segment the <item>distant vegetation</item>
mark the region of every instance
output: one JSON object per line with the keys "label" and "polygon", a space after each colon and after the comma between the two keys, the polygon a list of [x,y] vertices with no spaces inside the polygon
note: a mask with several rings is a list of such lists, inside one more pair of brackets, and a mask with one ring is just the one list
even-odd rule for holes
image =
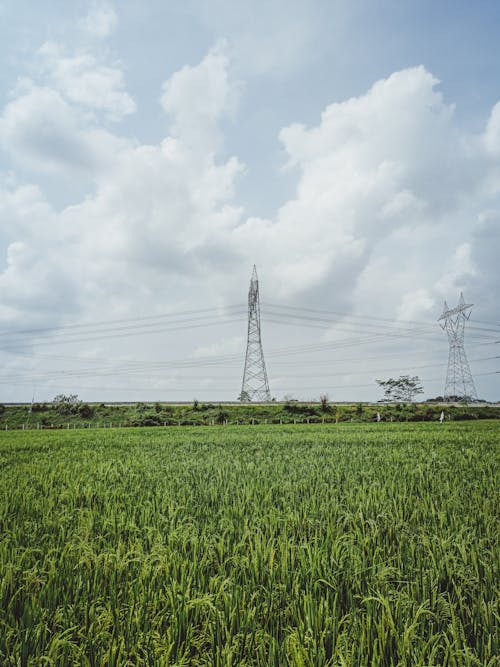
{"label": "distant vegetation", "polygon": [[147,426],[207,425],[226,424],[270,424],[364,422],[375,422],[379,414],[382,422],[437,421],[444,408],[445,419],[450,421],[500,418],[500,408],[493,406],[458,405],[445,407],[431,403],[366,404],[362,403],[344,404],[330,403],[325,395],[318,403],[303,403],[291,399],[284,403],[254,404],[231,404],[205,403],[195,400],[190,404],[142,403],[120,405],[106,404],[89,404],[81,401],[75,396],[61,398],[59,395],[53,402],[20,406],[0,406],[0,428],[57,428],[122,426],[126,427]]}

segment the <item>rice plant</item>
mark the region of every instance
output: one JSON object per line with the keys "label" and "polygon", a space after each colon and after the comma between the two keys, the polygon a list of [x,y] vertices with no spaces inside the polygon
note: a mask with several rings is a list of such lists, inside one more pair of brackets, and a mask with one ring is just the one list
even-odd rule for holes
{"label": "rice plant", "polygon": [[358,667],[362,666],[500,666],[499,423],[484,423],[281,426],[33,432],[0,433],[0,665],[273,665]]}

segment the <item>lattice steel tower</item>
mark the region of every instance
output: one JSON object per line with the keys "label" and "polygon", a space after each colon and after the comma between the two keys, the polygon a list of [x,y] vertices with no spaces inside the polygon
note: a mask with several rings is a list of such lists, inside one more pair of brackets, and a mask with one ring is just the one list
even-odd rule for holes
{"label": "lattice steel tower", "polygon": [[240,400],[244,402],[266,402],[271,400],[261,338],[260,315],[259,286],[256,268],[254,264],[248,296],[248,328],[247,345],[244,370]]}
{"label": "lattice steel tower", "polygon": [[450,310],[445,300],[443,312],[438,321],[442,322],[441,327],[447,334],[450,347],[444,395],[444,400],[451,400],[455,398],[470,400],[477,400],[477,393],[464,348],[464,332],[465,324],[469,319],[473,304],[466,304],[462,292],[458,305]]}

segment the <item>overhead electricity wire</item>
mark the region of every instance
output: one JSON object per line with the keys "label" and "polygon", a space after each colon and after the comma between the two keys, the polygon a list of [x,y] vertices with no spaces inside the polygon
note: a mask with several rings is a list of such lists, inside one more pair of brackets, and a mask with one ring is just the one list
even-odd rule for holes
{"label": "overhead electricity wire", "polygon": [[[27,336],[65,338],[73,340],[75,336],[83,335],[95,337],[108,333],[113,333],[137,331],[141,333],[147,333],[151,330],[158,332],[166,332],[165,325],[184,324],[195,324],[204,319],[212,320],[216,317],[226,317],[230,315],[243,315],[247,312],[242,304],[235,304],[222,307],[219,315],[214,315],[214,308],[203,308],[146,316],[93,322],[69,324],[52,327],[0,331],[0,337]],[[273,316],[276,323],[278,318],[287,321],[301,321],[332,326],[356,325],[356,320],[362,320],[362,327],[403,331],[407,331],[409,326],[424,327],[436,332],[436,323],[398,320],[373,316],[352,314],[281,304],[263,303],[263,310]],[[475,327],[472,322],[468,328],[491,333],[495,331],[482,327]]]}
{"label": "overhead electricity wire", "polygon": [[[152,373],[167,370],[163,368],[157,368],[153,370],[138,366],[134,368],[129,367],[118,369],[111,368],[98,370],[94,369],[66,371],[35,371],[30,377],[31,382],[54,378],[79,377],[91,376],[96,377],[130,375],[154,378]],[[292,378],[302,378],[307,377],[311,378],[322,377],[383,374],[393,372],[402,372],[406,369],[417,370],[432,368],[445,367],[446,363],[418,365],[408,364],[392,368],[380,368],[364,369],[360,371],[352,370],[339,370],[327,373],[310,373],[306,374],[294,373],[290,374],[274,373],[279,379]],[[172,372],[170,379],[176,382],[187,380],[199,379],[223,381],[235,381],[237,376],[224,375],[208,376],[188,375],[184,377]],[[499,359],[500,355],[470,360],[475,363]]]}
{"label": "overhead electricity wire", "polygon": [[[179,320],[186,323],[207,317],[210,319],[214,317],[214,308],[199,308],[195,309],[147,316],[71,324],[49,327],[0,331],[0,337],[9,336],[37,335],[41,336],[54,335],[76,335],[80,333],[92,334],[137,329],[146,329],[160,325],[166,324],[165,319],[169,320],[172,324]],[[428,327],[435,332],[436,324],[431,322],[397,320],[375,316],[363,315],[280,304],[270,303],[262,303],[263,309],[276,317],[314,321],[326,324],[345,324],[350,320],[362,320],[364,327],[390,328],[408,326]],[[244,304],[233,304],[221,308],[223,316],[235,313],[244,314],[246,310]],[[472,322],[469,329],[477,329],[483,331],[492,332],[491,328],[475,327]],[[490,324],[496,328],[500,325]]]}
{"label": "overhead electricity wire", "polygon": [[[436,322],[426,321],[406,320],[386,318],[378,316],[365,315],[304,307],[285,304],[278,304],[265,302],[261,304],[263,309],[269,308],[287,311],[293,311],[297,313],[305,313],[324,316],[329,315],[338,318],[342,321],[346,319],[361,319],[366,324],[371,320],[379,322],[384,322],[393,325],[414,325],[420,327],[425,326],[435,330],[436,326]],[[479,324],[484,324],[488,327],[476,327],[473,320],[468,327],[468,330],[472,328],[488,331],[492,328],[500,328],[499,324],[475,321]]]}
{"label": "overhead electricity wire", "polygon": [[[225,324],[246,321],[241,312],[241,317],[200,323],[192,323],[179,326],[167,326],[159,327],[153,330],[130,330],[133,328],[126,328],[125,333],[108,333],[104,335],[97,335],[93,334],[84,338],[67,338],[60,340],[48,340],[36,341],[36,345],[52,345],[56,342],[62,344],[88,342],[93,342],[110,339],[125,338],[147,334],[167,333],[168,332],[189,330],[206,327],[219,326]],[[25,346],[18,343],[18,345],[8,345],[3,347],[3,350],[14,350]]]}
{"label": "overhead electricity wire", "polygon": [[[132,324],[156,320],[185,318],[185,316],[198,315],[202,318],[204,313],[213,317],[214,311],[218,308],[211,307],[201,308],[175,312],[171,312],[154,315],[144,316],[129,318],[106,320],[93,322],[68,324],[58,326],[50,327],[0,331],[0,336],[32,334],[48,332],[59,332],[83,328],[93,328],[117,324]],[[226,311],[237,310],[246,312],[246,304],[233,304],[221,307],[224,315]]]}
{"label": "overhead electricity wire", "polygon": [[[241,358],[239,354],[234,353],[229,355],[214,355],[207,357],[192,357],[187,359],[160,361],[118,360],[114,361],[108,358],[104,359],[78,358],[71,357],[71,361],[78,361],[88,363],[99,364],[106,363],[107,365],[115,363],[122,365],[130,366],[143,365],[141,366],[168,368],[191,366],[212,365],[225,363],[238,362]],[[367,338],[345,339],[320,343],[273,348],[268,352],[268,356],[272,358],[283,356],[293,356],[298,354],[324,352],[324,351],[342,349],[346,347],[355,346],[372,342],[381,342],[378,337],[371,336]],[[48,355],[44,358],[51,359],[58,359],[57,355]],[[333,360],[337,363],[343,360]],[[323,364],[327,360],[322,360]],[[68,358],[62,357],[63,360]]]}
{"label": "overhead electricity wire", "polygon": [[[263,312],[266,317],[265,321],[278,324],[289,324],[302,327],[331,330],[334,326],[336,330],[357,332],[361,326],[356,323],[339,320],[331,320],[324,318],[302,316],[294,314],[283,313],[263,309]],[[436,337],[440,335],[435,326],[431,327],[427,325],[420,325],[414,328],[409,327],[381,325],[368,322],[363,324],[363,328],[369,333],[380,336],[384,335],[391,336],[426,335]],[[489,339],[491,335],[498,336],[498,333],[490,330],[482,329],[477,329],[467,338],[484,338]],[[485,334],[484,331],[488,331],[490,335]]]}
{"label": "overhead electricity wire", "polygon": [[[108,391],[119,392],[125,391],[130,393],[138,391],[145,392],[163,392],[175,389],[176,392],[189,393],[197,392],[202,394],[205,389],[212,390],[210,387],[204,388],[199,385],[195,387],[174,387],[135,387],[131,388],[123,387],[113,387],[69,385],[60,385],[58,382],[57,389],[74,390]],[[275,390],[284,391],[329,391],[335,389],[346,390],[360,388],[374,388],[374,382],[354,385],[346,384],[342,385],[312,386],[305,386],[301,385],[297,388],[293,386],[280,386],[274,387]],[[442,378],[424,378],[422,381],[428,384],[442,382]],[[496,370],[483,373],[476,374],[476,376],[486,376],[500,374],[500,370]],[[28,382],[18,382],[15,386],[33,386]],[[0,384],[4,384],[7,382],[0,379]],[[218,401],[219,399],[213,398],[212,401]]]}
{"label": "overhead electricity wire", "polygon": [[[266,323],[342,331],[357,333],[359,337],[275,348],[268,351],[266,357],[273,358],[320,353],[410,337],[415,340],[442,342],[435,323],[402,321],[379,317],[355,315],[315,309],[273,304],[267,304],[267,314]],[[213,308],[207,308],[153,316],[68,325],[61,327],[0,332],[0,336],[34,335],[34,346],[55,344],[88,342],[142,335],[181,331],[241,322],[246,313],[240,305],[227,306],[219,315],[214,315]],[[241,354],[233,354],[165,361],[112,360],[108,358],[104,360],[46,355],[47,358],[56,358],[101,365],[97,370],[94,366],[86,369],[55,370],[34,377],[38,379],[53,377],[117,376],[125,374],[139,376],[146,373],[173,371],[192,368],[241,364]],[[487,340],[472,346],[479,346],[500,343],[500,340],[491,340],[484,332],[498,336],[496,331],[483,327],[477,327],[473,337]],[[397,369],[378,369],[371,371],[337,371],[337,374],[350,375],[368,373],[384,373]],[[26,344],[4,346],[4,351],[25,350]],[[333,374],[309,374],[305,376],[297,374],[278,377],[327,377]],[[443,366],[447,364],[430,364],[416,367],[406,363],[404,367],[417,369]],[[327,362],[339,364],[348,360],[342,359]],[[308,363],[328,363],[324,360]],[[229,376],[214,378],[219,381]],[[492,359],[496,357],[487,357],[479,361]],[[352,361],[367,361],[361,358]],[[30,373],[34,369],[24,369]],[[357,323],[356,318],[364,320]]]}
{"label": "overhead electricity wire", "polygon": [[[242,321],[234,315],[240,315],[242,320],[245,313],[238,304],[226,308],[219,318],[214,320],[213,309],[206,308],[165,315],[107,321],[95,324],[87,323],[51,329],[29,329],[18,331],[17,334],[39,334],[35,342],[36,346],[53,344],[51,339],[55,339],[59,342],[70,343],[92,342],[103,340],[150,334],[165,333],[218,325],[231,324]],[[362,330],[368,328],[379,330],[373,331],[365,331],[375,337],[415,336],[422,337],[427,333],[421,326],[430,327],[429,323],[421,324],[419,329],[401,328],[401,322],[385,318],[348,315],[331,311],[270,304],[272,317],[267,317],[266,322],[281,324],[289,324],[331,329],[333,325],[338,329],[357,333],[358,329],[352,329],[358,324],[309,315],[301,315],[300,312],[312,313],[347,318],[363,318]],[[11,344],[4,347],[5,352],[24,348],[23,343],[15,345]],[[110,328],[98,328],[111,323],[123,325]],[[433,338],[438,336],[433,323],[432,328]],[[374,339],[356,341],[362,345]],[[275,309],[294,310],[292,314]],[[15,334],[3,331],[0,335],[6,336]],[[374,320],[378,324],[366,323],[366,319]],[[79,338],[83,333],[82,328],[86,329],[85,338]],[[163,321],[165,317],[169,318],[170,324]],[[379,322],[391,322],[390,326]],[[40,338],[49,338],[49,342]]]}

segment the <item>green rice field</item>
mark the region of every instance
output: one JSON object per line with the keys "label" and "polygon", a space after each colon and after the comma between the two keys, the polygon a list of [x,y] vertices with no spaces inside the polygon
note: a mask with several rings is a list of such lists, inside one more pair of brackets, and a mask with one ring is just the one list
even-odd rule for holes
{"label": "green rice field", "polygon": [[273,665],[358,667],[379,666],[500,666],[500,421],[473,422],[229,426],[0,432],[0,666],[142,665]]}

